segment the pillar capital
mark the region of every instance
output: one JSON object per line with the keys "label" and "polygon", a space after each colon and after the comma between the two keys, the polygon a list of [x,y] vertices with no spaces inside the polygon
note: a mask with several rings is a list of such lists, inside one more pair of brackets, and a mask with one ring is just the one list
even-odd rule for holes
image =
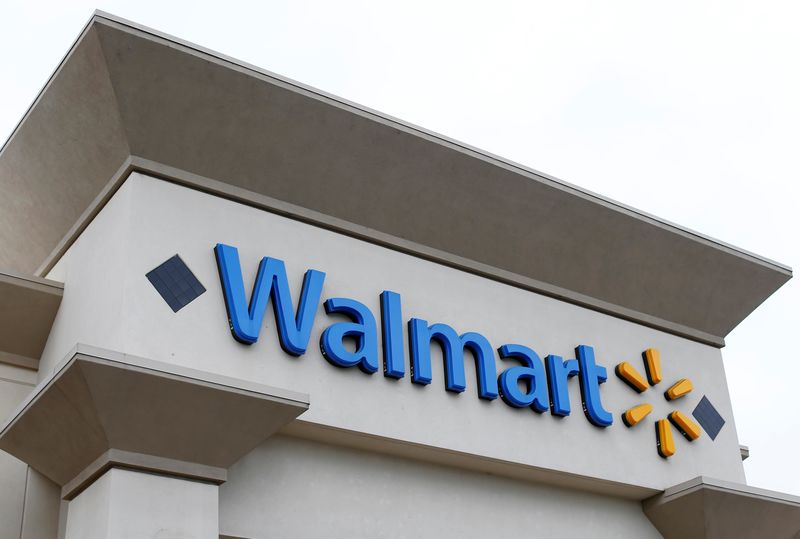
{"label": "pillar capital", "polygon": [[279,429],[305,411],[309,405],[309,396],[289,391],[79,344],[49,377],[43,380],[0,429],[0,448],[22,460],[62,487],[62,498],[71,499],[111,468],[117,467],[159,473],[220,484],[225,481],[227,468]]}

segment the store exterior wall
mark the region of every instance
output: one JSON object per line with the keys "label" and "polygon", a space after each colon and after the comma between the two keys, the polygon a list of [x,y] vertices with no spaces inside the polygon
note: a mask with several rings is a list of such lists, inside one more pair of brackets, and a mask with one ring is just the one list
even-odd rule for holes
{"label": "store exterior wall", "polygon": [[[0,186],[3,190],[0,286],[0,471],[0,539],[152,536],[251,539],[282,537],[541,535],[557,537],[790,538],[800,533],[800,498],[746,485],[720,348],[727,334],[792,276],[791,268],[677,226],[508,161],[108,14],[96,13],[0,153]],[[680,411],[698,438],[688,441],[664,418]],[[622,412],[650,404],[653,412],[633,427],[622,423]],[[662,380],[645,379],[645,366],[659,352]],[[614,369],[623,362],[641,377],[626,384]],[[669,400],[664,391],[682,379],[686,393]],[[520,385],[513,377],[522,373],[534,381]],[[262,268],[266,279],[250,288]],[[537,402],[523,402],[534,389]]]}
{"label": "store exterior wall", "polygon": [[232,468],[228,482],[220,488],[220,532],[225,535],[254,538],[307,537],[382,537],[386,538],[503,537],[530,535],[545,537],[573,537],[654,539],[661,537],[643,513],[639,502],[522,481],[400,458],[281,436],[272,438],[250,453]]}
{"label": "store exterior wall", "polygon": [[166,537],[202,539],[217,539],[219,526],[217,515],[218,502],[217,487],[200,482],[168,478],[157,475],[122,469],[111,469],[70,502],[65,531],[66,537],[79,537],[83,539]]}
{"label": "store exterior wall", "polygon": [[[742,482],[743,472],[720,350],[406,255],[156,179],[134,173],[50,275],[70,283],[41,363],[40,376],[46,375],[78,342],[311,394],[312,408],[301,417],[302,422],[545,469],[658,490],[702,474]],[[592,426],[581,413],[581,397],[577,376],[568,382],[572,414],[564,418],[511,408],[498,399],[490,402],[478,399],[474,363],[467,358],[467,390],[459,396],[445,391],[439,349],[432,344],[433,382],[427,387],[410,383],[410,373],[400,380],[330,366],[319,352],[320,335],[328,324],[345,318],[325,315],[320,302],[307,353],[298,358],[286,354],[279,346],[270,308],[259,341],[249,347],[238,342],[230,334],[213,248],[219,242],[237,247],[248,295],[261,257],[268,256],[284,260],[295,303],[307,268],[326,272],[322,298],[349,297],[364,303],[380,319],[379,293],[388,289],[402,294],[403,322],[412,317],[449,324],[459,332],[479,331],[495,348],[510,342],[529,346],[543,358],[549,353],[572,359],[576,345],[593,345],[598,363],[607,367],[608,381],[600,386],[604,406],[615,415],[614,425],[605,429]],[[677,440],[678,455],[666,461],[656,453],[654,434],[650,427],[625,428],[618,415],[633,405],[648,402],[654,405],[653,419],[663,417],[674,408],[689,414],[705,394],[727,422],[717,439]],[[208,290],[179,313],[173,313],[144,276],[177,252]],[[639,396],[613,375],[614,365],[625,360],[643,370],[641,355],[648,347],[660,349],[666,381]],[[682,400],[669,404],[661,394],[671,383],[687,376],[697,388]],[[497,373],[519,362],[496,360]]]}
{"label": "store exterior wall", "polygon": [[[56,537],[60,507],[59,489],[51,481],[23,462],[5,452],[0,451],[0,524],[0,539],[31,539]],[[0,363],[0,416],[9,417],[34,388],[36,383],[36,372],[30,369]]]}
{"label": "store exterior wall", "polygon": [[[435,507],[444,480],[458,497],[459,514],[497,513],[510,517],[525,504],[508,492],[526,493],[543,506],[525,517],[553,530],[579,513],[588,526],[604,519],[620,524],[632,538],[652,531],[636,500],[702,474],[742,483],[744,477],[721,357],[718,349],[430,262],[148,176],[133,173],[47,277],[69,283],[41,362],[39,378],[47,377],[78,342],[310,394],[311,406],[289,433],[314,439],[332,430],[344,438],[347,449],[291,437],[266,442],[235,467],[220,494],[222,532],[256,538],[270,516],[291,514],[290,505],[307,503],[312,489],[319,520],[288,519],[264,536],[276,537],[303,530],[314,536],[313,526],[328,526],[345,536],[350,519],[378,528],[394,518],[381,518],[381,499],[390,513],[416,514],[423,534],[449,525],[472,529],[479,525],[467,517],[457,522]],[[403,322],[413,317],[483,334],[495,348],[506,343],[525,344],[544,358],[549,353],[572,359],[579,344],[593,346],[598,363],[606,367],[608,380],[600,386],[603,405],[615,418],[608,428],[595,427],[583,416],[579,380],[569,381],[570,416],[557,417],[478,398],[474,363],[466,353],[466,391],[458,395],[445,390],[440,348],[431,346],[432,382],[428,387],[410,383],[407,334],[404,329],[406,375],[399,380],[330,365],[319,351],[320,334],[327,326],[347,318],[325,314],[321,302],[330,297],[349,297],[368,305],[381,329],[379,295],[385,289],[401,294]],[[280,349],[270,308],[258,342],[248,346],[234,340],[230,331],[213,248],[218,242],[237,247],[247,294],[262,256],[283,259],[295,306],[308,268],[326,272],[322,296],[306,353],[296,358]],[[705,394],[727,422],[715,441],[704,435],[692,443],[676,436],[677,454],[667,460],[658,455],[651,421],[628,429],[619,418],[622,411],[636,404],[652,403],[654,420],[677,408],[688,415]],[[174,314],[144,275],[177,253],[208,291]],[[614,365],[626,360],[644,372],[641,355],[646,348],[660,349],[665,381],[640,395],[614,376]],[[375,440],[398,446],[390,453],[434,461],[464,463],[468,471],[361,451],[383,447]],[[661,394],[672,382],[688,376],[696,388],[687,396],[670,404]],[[506,476],[541,480],[539,484],[483,475],[486,463],[503,464]],[[290,472],[308,474],[291,487],[271,479]],[[498,374],[518,362],[495,359]],[[581,493],[551,485],[570,485],[601,494]],[[384,533],[402,537],[403,526]],[[614,537],[614,525],[603,528]],[[320,479],[311,487],[310,474]],[[421,508],[413,507],[418,494]]]}
{"label": "store exterior wall", "polygon": [[[18,539],[22,523],[22,510],[25,494],[26,476],[28,467],[25,463],[4,452],[0,452],[0,480],[3,486],[0,490],[0,522],[5,523],[0,529],[0,539]],[[7,417],[30,392],[34,388],[36,374],[31,370],[9,365],[0,364],[0,415]]]}
{"label": "store exterior wall", "polygon": [[[791,268],[690,231],[530,169],[108,14],[96,13],[0,153],[0,185],[3,189],[0,282],[0,533],[0,539],[81,539],[140,536],[252,539],[271,537],[407,537],[490,536],[724,538],[796,537],[800,530],[800,498],[746,486],[721,351],[728,333],[792,276]],[[624,411],[652,411],[634,426]],[[667,398],[665,390],[680,380],[684,392]],[[661,375],[645,370],[658,355]],[[625,361],[628,380],[615,372]]]}

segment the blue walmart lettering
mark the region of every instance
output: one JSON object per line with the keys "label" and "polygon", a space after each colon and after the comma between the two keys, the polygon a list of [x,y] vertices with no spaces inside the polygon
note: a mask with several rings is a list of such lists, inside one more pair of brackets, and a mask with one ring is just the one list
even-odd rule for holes
{"label": "blue walmart lettering", "polygon": [[[569,378],[578,377],[584,413],[591,424],[606,428],[613,423],[613,416],[602,406],[600,387],[608,379],[605,367],[596,364],[593,347],[583,345],[576,347],[576,358],[567,360],[555,355],[548,355],[543,362],[535,350],[519,344],[505,344],[496,349],[500,360],[521,363],[510,367],[498,375],[494,349],[483,335],[473,332],[460,334],[446,324],[411,318],[408,322],[408,333],[411,382],[426,385],[432,382],[431,344],[436,343],[442,350],[446,391],[460,393],[466,390],[465,356],[471,355],[475,365],[479,398],[492,401],[499,396],[508,405],[517,408],[528,407],[538,413],[549,411],[554,416],[569,416],[571,412],[568,384]],[[310,268],[305,274],[298,305],[295,313],[284,262],[267,256],[261,260],[249,301],[246,297],[238,250],[225,244],[216,244],[215,253],[232,335],[238,341],[248,345],[257,342],[268,304],[272,302],[280,345],[289,355],[300,356],[306,353],[321,296],[325,273]],[[320,346],[323,357],[332,364],[342,368],[357,367],[366,374],[374,374],[379,368],[378,331],[376,319],[368,306],[349,298],[329,298],[323,303],[326,314],[341,314],[350,320],[333,323],[322,332]],[[381,328],[384,377],[403,379],[406,375],[401,296],[395,292],[383,291],[380,296]],[[355,341],[354,349],[346,343]]]}

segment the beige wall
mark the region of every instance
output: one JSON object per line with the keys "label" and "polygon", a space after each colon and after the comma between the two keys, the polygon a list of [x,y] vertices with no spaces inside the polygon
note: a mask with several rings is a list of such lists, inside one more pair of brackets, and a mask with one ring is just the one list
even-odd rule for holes
{"label": "beige wall", "polygon": [[[0,539],[19,539],[22,521],[22,511],[25,492],[27,465],[6,453],[0,451],[0,500],[0,520],[3,524],[0,528]],[[0,363],[0,415],[4,418],[10,415],[17,406],[29,393],[33,387],[30,378],[34,372]]]}
{"label": "beige wall", "polygon": [[[526,466],[659,490],[703,474],[741,483],[744,478],[721,355],[718,349],[410,256],[160,180],[134,173],[68,252],[51,276],[66,281],[63,301],[42,360],[42,374],[50,370],[79,342],[309,394],[311,409],[301,417],[305,422]],[[499,400],[488,402],[477,399],[474,368],[467,366],[467,391],[459,395],[445,392],[438,347],[432,347],[433,383],[425,388],[411,383],[408,373],[402,381],[331,366],[322,358],[318,346],[320,333],[331,321],[320,305],[307,354],[297,359],[285,354],[277,343],[271,309],[267,313],[260,341],[248,347],[231,338],[213,250],[218,241],[239,247],[245,282],[251,283],[261,256],[284,259],[296,302],[305,270],[312,268],[327,272],[322,298],[347,296],[365,303],[379,317],[379,294],[384,288],[402,293],[404,319],[414,316],[451,325],[459,331],[480,331],[492,344],[517,343],[528,345],[540,353],[573,357],[576,344],[594,345],[598,362],[608,367],[609,381],[601,387],[605,407],[615,414],[615,424],[605,430],[592,426],[583,415],[577,379],[569,381],[573,415],[564,419],[509,407]],[[628,430],[618,417],[622,410],[647,401],[655,406],[653,418],[662,417],[676,407],[688,414],[705,393],[728,422],[715,442],[704,436],[691,444],[676,436],[677,455],[667,462],[657,455],[652,423]],[[173,313],[145,277],[146,273],[178,252],[208,291],[178,313]],[[641,366],[641,352],[651,346],[661,350],[665,382],[640,396],[613,375],[613,366],[623,359]],[[661,396],[668,383],[683,377],[692,378],[697,390],[677,403],[669,403]],[[497,361],[498,373],[510,363]]]}
{"label": "beige wall", "polygon": [[653,539],[661,537],[644,515],[638,502],[545,486],[367,452],[341,448],[280,435],[265,442],[231,468],[228,482],[220,486],[220,534],[251,539],[372,537],[435,539],[455,537],[547,537],[558,538],[571,537]]}
{"label": "beige wall", "polygon": [[219,527],[217,515],[218,503],[218,486],[210,484],[121,469],[111,469],[70,502],[66,526],[66,539],[137,539],[152,538],[175,539],[217,539]]}
{"label": "beige wall", "polygon": [[[59,501],[58,489],[55,485],[22,462],[0,450],[0,524],[0,539],[46,539],[55,538],[57,529]],[[36,379],[36,371],[0,363],[0,418],[5,419],[13,413],[19,404],[33,389]]]}

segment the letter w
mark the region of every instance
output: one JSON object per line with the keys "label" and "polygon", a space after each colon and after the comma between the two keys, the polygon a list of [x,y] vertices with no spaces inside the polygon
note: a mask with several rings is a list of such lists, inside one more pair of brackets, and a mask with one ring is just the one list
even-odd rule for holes
{"label": "letter w", "polygon": [[249,304],[245,295],[243,280],[238,251],[235,247],[217,243],[215,252],[231,330],[235,339],[246,344],[255,343],[258,339],[267,305],[271,296],[281,347],[289,354],[300,356],[306,351],[320,299],[325,273],[310,268],[305,275],[299,305],[295,315],[284,263],[278,259],[264,257],[260,262]]}

